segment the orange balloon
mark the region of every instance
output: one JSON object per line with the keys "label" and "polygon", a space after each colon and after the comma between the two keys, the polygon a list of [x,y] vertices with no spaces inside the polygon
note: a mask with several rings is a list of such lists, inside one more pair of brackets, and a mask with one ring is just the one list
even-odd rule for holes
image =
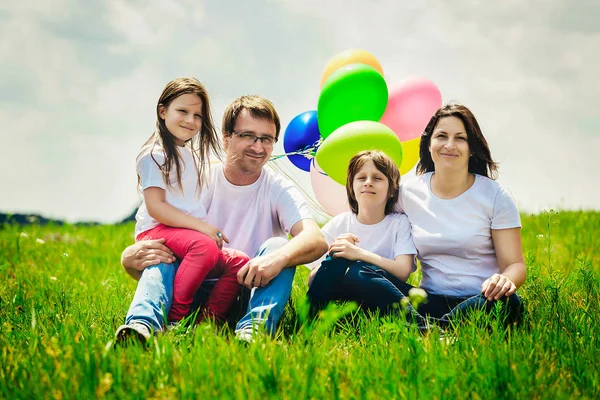
{"label": "orange balloon", "polygon": [[370,53],[361,49],[349,49],[335,55],[327,64],[322,74],[321,83],[321,87],[322,87],[327,78],[336,70],[346,65],[360,63],[369,65],[376,69],[383,77],[383,70],[378,60]]}

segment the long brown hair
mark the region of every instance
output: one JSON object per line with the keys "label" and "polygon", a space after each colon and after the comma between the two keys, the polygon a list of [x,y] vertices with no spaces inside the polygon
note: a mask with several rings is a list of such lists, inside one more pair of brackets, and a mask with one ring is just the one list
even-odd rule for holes
{"label": "long brown hair", "polygon": [[439,121],[443,118],[453,116],[459,118],[463,123],[465,127],[469,149],[472,155],[469,159],[468,170],[471,173],[478,174],[492,179],[496,178],[498,167],[497,163],[492,158],[488,144],[474,115],[466,106],[459,104],[447,104],[441,108],[433,115],[421,136],[420,147],[420,159],[417,165],[417,175],[436,170],[429,149],[432,135]]}
{"label": "long brown hair", "polygon": [[400,180],[400,173],[396,164],[383,152],[375,150],[369,150],[360,152],[351,158],[348,167],[346,186],[348,201],[351,210],[354,214],[358,214],[358,204],[353,187],[353,181],[356,175],[363,166],[369,161],[373,161],[375,166],[388,180],[388,188],[387,199],[384,213],[387,215],[392,212],[398,199]]}
{"label": "long brown hair", "polygon": [[[222,159],[223,150],[221,141],[217,134],[212,120],[210,104],[208,94],[204,86],[195,78],[185,77],[172,80],[165,86],[157,103],[156,109],[157,117],[155,131],[144,145],[138,157],[147,151],[148,146],[150,146],[150,155],[161,170],[166,187],[171,187],[170,174],[174,167],[176,173],[178,186],[183,191],[181,180],[181,161],[175,138],[167,128],[164,120],[160,115],[161,108],[167,108],[178,97],[185,94],[196,94],[202,101],[202,124],[199,134],[197,134],[188,141],[192,155],[194,159],[198,173],[198,189],[202,188],[206,173],[206,165],[210,169],[209,160],[211,151],[217,158]],[[164,153],[165,159],[162,165],[154,158],[152,151],[156,145],[161,147]],[[140,179],[138,175],[138,184]]]}

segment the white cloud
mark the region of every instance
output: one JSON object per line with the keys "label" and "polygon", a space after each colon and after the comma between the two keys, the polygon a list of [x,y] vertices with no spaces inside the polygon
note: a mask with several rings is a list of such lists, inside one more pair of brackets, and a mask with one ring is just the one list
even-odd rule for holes
{"label": "white cloud", "polygon": [[[594,176],[595,149],[599,146],[597,103],[600,86],[598,78],[600,31],[593,16],[600,11],[595,1],[579,1],[576,6],[566,1],[502,2],[457,1],[399,2],[395,0],[363,1],[300,1],[227,2],[94,1],[82,4],[66,0],[59,2],[12,2],[0,6],[0,118],[3,124],[0,140],[8,167],[0,171],[0,179],[10,190],[0,198],[0,211],[33,211],[60,218],[114,221],[126,216],[136,204],[134,158],[155,125],[155,103],[164,84],[176,76],[197,76],[211,92],[216,126],[220,125],[222,111],[233,98],[246,93],[261,93],[275,102],[284,124],[300,112],[316,108],[321,73],[328,59],[341,50],[356,47],[368,49],[379,58],[389,84],[411,75],[424,75],[438,84],[445,100],[459,100],[474,109],[497,159],[502,162],[500,181],[510,188],[524,210],[536,211],[543,207],[600,208],[600,189]],[[298,180],[310,190],[307,176],[290,166]],[[275,153],[283,152],[279,143]]]}

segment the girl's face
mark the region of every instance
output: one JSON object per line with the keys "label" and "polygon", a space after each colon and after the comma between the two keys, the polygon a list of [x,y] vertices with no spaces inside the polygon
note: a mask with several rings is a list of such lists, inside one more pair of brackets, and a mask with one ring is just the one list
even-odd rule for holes
{"label": "girl's face", "polygon": [[170,133],[175,137],[177,145],[182,146],[190,139],[196,135],[201,130],[203,118],[202,110],[203,104],[201,98],[194,94],[183,94],[172,101],[168,107],[161,106],[159,109],[159,115],[165,122],[165,124]]}
{"label": "girl's face", "polygon": [[429,149],[433,161],[436,169],[443,168],[450,168],[457,169],[468,168],[469,158],[471,154],[468,143],[468,139],[465,127],[461,119],[453,116],[449,116],[440,119],[432,134]]}
{"label": "girl's face", "polygon": [[359,170],[354,177],[353,182],[353,191],[359,207],[359,211],[366,208],[372,209],[380,207],[384,210],[388,197],[389,182],[387,177],[380,171],[376,167],[372,160],[368,160]]}

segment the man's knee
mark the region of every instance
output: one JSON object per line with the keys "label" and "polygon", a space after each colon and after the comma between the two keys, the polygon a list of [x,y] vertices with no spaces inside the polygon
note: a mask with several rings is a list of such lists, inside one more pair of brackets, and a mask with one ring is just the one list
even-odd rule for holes
{"label": "man's knee", "polygon": [[282,237],[273,237],[266,240],[260,247],[256,255],[258,257],[272,252],[286,245],[290,241],[286,238]]}

